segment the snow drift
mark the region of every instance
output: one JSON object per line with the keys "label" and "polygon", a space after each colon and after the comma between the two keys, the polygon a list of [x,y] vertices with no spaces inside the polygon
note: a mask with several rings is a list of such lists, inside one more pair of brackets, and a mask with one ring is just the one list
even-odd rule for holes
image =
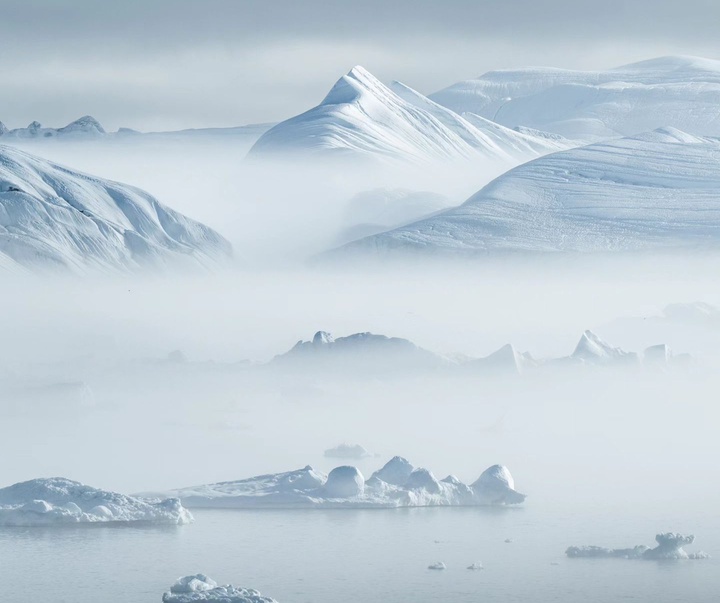
{"label": "snow drift", "polygon": [[169,498],[159,501],[141,499],[98,489],[63,478],[39,478],[0,489],[0,526],[25,526],[94,523],[144,523],[178,525],[190,523],[193,519],[190,513],[177,498]]}
{"label": "snow drift", "polygon": [[137,188],[80,173],[7,146],[0,146],[0,267],[31,270],[56,269],[83,272],[91,270],[108,271],[127,271],[141,269],[160,269],[176,266],[206,269],[231,256],[231,245],[215,231],[161,204],[149,194]]}
{"label": "snow drift", "polygon": [[652,250],[691,250],[717,247],[720,242],[719,200],[716,192],[720,186],[720,140],[690,136],[671,127],[636,136],[555,153],[517,167],[497,178],[460,206],[406,226],[350,243],[324,256],[331,258],[342,258],[354,255],[415,253],[419,252],[470,255],[501,253],[574,252],[591,253]]}
{"label": "snow drift", "polygon": [[471,485],[466,485],[453,475],[439,480],[427,469],[414,467],[403,457],[395,457],[366,481],[357,467],[347,466],[336,467],[328,476],[308,466],[302,469],[285,473],[265,475],[242,480],[180,489],[161,495],[180,498],[185,506],[192,508],[240,508],[255,507],[286,508],[331,507],[366,508],[378,507],[383,508],[432,506],[472,506],[521,504],[527,497],[514,489],[514,481],[508,469],[500,465],[491,466]]}

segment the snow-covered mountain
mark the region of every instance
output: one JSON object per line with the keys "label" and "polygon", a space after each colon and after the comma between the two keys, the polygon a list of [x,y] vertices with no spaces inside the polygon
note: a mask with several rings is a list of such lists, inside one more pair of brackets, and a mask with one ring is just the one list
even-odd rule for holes
{"label": "snow-covered mountain", "polygon": [[339,80],[319,105],[302,114],[282,122],[265,133],[251,149],[250,155],[277,154],[331,154],[336,157],[350,156],[354,158],[379,159],[416,163],[423,163],[441,160],[484,159],[508,164],[517,163],[519,156],[526,159],[560,148],[566,148],[572,144],[560,140],[533,136],[490,125],[487,133],[484,125],[475,125],[400,83],[394,83],[391,90],[362,67],[357,66]]}
{"label": "snow-covered mountain", "polygon": [[0,267],[10,270],[61,269],[79,272],[90,271],[126,271],[141,268],[159,269],[176,265],[187,267],[209,267],[231,255],[231,245],[215,231],[161,204],[149,194],[139,189],[77,172],[8,146],[0,145]]}
{"label": "snow-covered mountain", "polygon": [[694,57],[670,56],[640,62],[604,71],[577,71],[549,68],[533,68],[493,71],[471,80],[462,81],[429,96],[432,100],[458,113],[474,113],[508,127],[524,126],[557,133],[570,138],[584,139],[627,136],[669,125],[699,135],[720,135],[720,61]]}
{"label": "snow-covered mountain", "polygon": [[555,153],[514,168],[493,181],[460,206],[403,227],[356,241],[327,254],[334,257],[357,253],[446,252],[468,254],[484,254],[496,252],[610,252],[653,249],[693,249],[718,246],[720,242],[720,140],[693,136],[670,127],[648,133]]}
{"label": "snow-covered mountain", "polygon": [[34,121],[25,128],[9,129],[0,122],[0,137],[5,141],[12,139],[24,139],[53,138],[57,137],[64,138],[98,138],[106,136],[108,134],[100,123],[94,118],[90,116],[84,116],[63,127],[59,128],[44,127],[39,122]]}

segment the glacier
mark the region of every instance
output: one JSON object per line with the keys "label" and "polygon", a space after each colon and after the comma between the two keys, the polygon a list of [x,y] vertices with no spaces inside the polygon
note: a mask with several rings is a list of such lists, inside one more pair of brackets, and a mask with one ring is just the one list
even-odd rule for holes
{"label": "glacier", "polygon": [[324,260],[341,260],[355,256],[423,253],[468,256],[485,256],[491,254],[640,252],[650,250],[669,250],[678,251],[717,248],[720,241],[717,191],[720,186],[720,139],[693,136],[672,128],[663,128],[644,134],[553,153],[512,169],[494,180],[458,207],[393,230],[361,239],[324,254]]}
{"label": "glacier", "polygon": [[568,137],[588,140],[632,135],[668,125],[694,134],[720,136],[720,116],[716,108],[720,103],[720,61],[690,56],[667,56],[639,62],[603,71],[584,71],[539,67],[492,71],[477,78],[459,82],[430,95],[430,99],[458,113],[474,113],[511,128],[528,127],[552,132]]}
{"label": "glacier", "polygon": [[282,473],[263,475],[241,480],[184,488],[160,494],[146,494],[146,496],[167,496],[180,499],[187,508],[395,508],[400,507],[513,505],[522,503],[526,497],[515,489],[514,479],[507,468],[501,465],[489,466],[473,484],[467,485],[451,475],[439,481],[428,469],[415,467],[402,457],[394,457],[367,480],[356,467],[346,465],[335,468],[327,475],[308,466],[301,469]]}
{"label": "glacier", "polygon": [[147,500],[98,489],[64,478],[41,478],[19,483],[0,489],[0,526],[25,526],[77,524],[142,523],[173,525],[183,525],[193,521],[193,517],[177,498],[166,498],[162,500]]}
{"label": "glacier", "polygon": [[163,205],[148,193],[134,187],[81,173],[8,146],[0,145],[0,267],[19,272],[49,271],[53,270],[76,273],[99,272],[127,272],[180,268],[207,271],[228,261],[233,253],[229,242],[214,230]]}

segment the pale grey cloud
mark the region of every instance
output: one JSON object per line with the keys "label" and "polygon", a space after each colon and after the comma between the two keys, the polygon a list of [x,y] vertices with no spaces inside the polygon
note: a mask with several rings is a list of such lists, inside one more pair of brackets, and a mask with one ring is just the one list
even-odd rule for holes
{"label": "pale grey cloud", "polygon": [[336,79],[355,64],[362,64],[384,80],[400,79],[426,93],[490,69],[535,64],[582,68],[606,67],[663,54],[720,55],[715,26],[720,20],[720,3],[715,0],[607,0],[603,2],[572,0],[456,0],[441,3],[433,0],[369,0],[353,2],[342,0],[124,0],[1,0],[0,77],[3,86],[0,119],[13,127],[36,119],[55,126],[89,112],[112,128],[122,125],[150,129],[236,124],[276,120],[316,104]]}

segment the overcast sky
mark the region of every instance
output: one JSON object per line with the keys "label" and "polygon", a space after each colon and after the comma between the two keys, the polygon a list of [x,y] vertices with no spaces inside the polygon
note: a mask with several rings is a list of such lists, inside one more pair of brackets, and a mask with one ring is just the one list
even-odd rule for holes
{"label": "overcast sky", "polygon": [[575,68],[604,68],[665,54],[691,54],[720,59],[720,0],[397,0],[0,0],[0,119],[9,127],[20,127],[35,119],[49,126],[60,126],[86,113],[95,116],[109,129],[125,126],[146,130],[235,125],[280,120],[317,104],[339,76],[360,63],[384,81],[397,79],[425,93],[493,69],[539,64]]}

